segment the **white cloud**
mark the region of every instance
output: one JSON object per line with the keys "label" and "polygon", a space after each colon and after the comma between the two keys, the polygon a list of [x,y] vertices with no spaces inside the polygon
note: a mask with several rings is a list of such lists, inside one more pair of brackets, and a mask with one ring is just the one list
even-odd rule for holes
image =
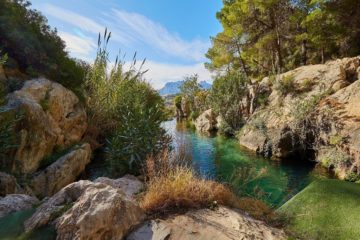
{"label": "white cloud", "polygon": [[92,51],[96,48],[96,44],[94,43],[93,39],[86,37],[81,37],[65,32],[58,32],[59,36],[65,41],[66,45],[66,49],[73,54],[85,60],[87,60]]}
{"label": "white cloud", "polygon": [[[87,32],[95,34],[102,33],[104,32],[106,27],[108,27],[104,24],[101,24],[89,18],[63,8],[55,6],[51,4],[45,4],[43,9],[41,10],[43,11],[47,14],[71,25],[75,26],[80,29]],[[119,34],[113,32],[112,35],[112,39],[119,42],[124,44],[128,44],[129,42],[130,41],[123,36]]]}
{"label": "white cloud", "polygon": [[199,74],[199,81],[204,81],[211,82],[211,76],[210,72],[206,69],[202,63],[195,64],[191,65],[184,65],[174,64],[162,63],[151,61],[146,61],[144,68],[150,70],[145,74],[145,78],[150,82],[155,89],[159,89],[163,87],[166,82],[169,82],[183,80],[185,76],[192,74]]}
{"label": "white cloud", "polygon": [[183,39],[176,33],[171,33],[164,27],[160,24],[144,16],[137,13],[132,13],[120,10],[113,9],[114,14],[113,19],[117,22],[116,26],[123,28],[123,32],[127,33],[129,38],[137,39],[138,40],[169,55],[179,57],[196,61],[200,61],[204,59],[204,54],[210,45],[209,41],[202,41],[198,39],[187,41]]}

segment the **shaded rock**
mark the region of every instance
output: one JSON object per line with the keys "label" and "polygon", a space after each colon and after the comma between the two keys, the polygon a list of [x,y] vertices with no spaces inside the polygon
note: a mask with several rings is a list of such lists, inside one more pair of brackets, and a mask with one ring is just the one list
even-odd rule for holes
{"label": "shaded rock", "polygon": [[[30,219],[25,222],[25,228],[27,232],[48,224],[54,223],[58,234],[57,239],[122,239],[132,227],[138,224],[144,219],[145,215],[142,209],[138,206],[136,202],[129,199],[119,188],[127,189],[130,186],[137,185],[130,183],[130,176],[123,181],[129,186],[114,188],[109,184],[99,183],[95,183],[88,181],[81,181],[73,183],[64,188],[41,205]],[[111,184],[115,186],[122,181],[115,181]],[[110,183],[110,179],[104,179],[100,180]]]}
{"label": "shaded rock", "polygon": [[35,195],[40,196],[40,197],[51,196],[67,185],[75,181],[80,174],[85,170],[86,165],[90,162],[91,156],[91,149],[90,145],[86,143],[79,147],[75,147],[72,151],[65,155],[49,166],[44,170],[36,174],[34,178],[31,181],[30,185]]}
{"label": "shaded rock", "polygon": [[37,198],[26,195],[20,194],[10,194],[5,197],[1,198],[0,196],[0,218],[13,212],[30,209],[34,207],[34,205],[38,204],[40,202]]}
{"label": "shaded rock", "polygon": [[17,184],[16,178],[8,174],[1,172],[0,173],[0,196],[4,196],[8,194],[13,194],[16,192]]}
{"label": "shaded rock", "polygon": [[270,227],[260,221],[255,220],[236,211],[225,207],[221,207],[215,211],[208,209],[194,211],[181,215],[170,217],[164,220],[153,220],[145,223],[127,236],[126,240],[175,240],[180,239],[184,240],[197,239],[210,240],[208,239],[225,240],[249,239],[264,240],[274,240],[287,239],[285,233],[281,230]]}
{"label": "shaded rock", "polygon": [[19,135],[18,148],[11,158],[13,162],[12,166],[14,171],[22,173],[30,173],[35,172],[38,168],[41,160],[53,152],[54,147],[65,148],[81,140],[87,126],[86,115],[84,108],[80,106],[79,100],[74,93],[57,83],[44,79],[34,79],[26,82],[22,89],[16,91],[8,96],[8,103],[6,107],[9,111],[21,113],[23,117],[17,127],[17,131]]}
{"label": "shaded rock", "polygon": [[201,114],[195,121],[194,123],[197,130],[201,132],[210,132],[216,129],[217,121],[217,116],[213,113],[214,112],[210,109]]}
{"label": "shaded rock", "polygon": [[128,198],[133,199],[137,193],[144,189],[144,183],[139,180],[139,179],[132,175],[125,175],[125,176],[119,179],[110,179],[105,177],[101,177],[95,180],[96,183],[101,183],[109,185],[113,187],[113,188],[120,189]]}

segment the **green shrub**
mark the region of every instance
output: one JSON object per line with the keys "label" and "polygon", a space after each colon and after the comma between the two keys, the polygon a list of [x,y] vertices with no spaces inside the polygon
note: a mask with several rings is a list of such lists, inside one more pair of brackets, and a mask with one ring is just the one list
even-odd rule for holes
{"label": "green shrub", "polygon": [[209,99],[210,105],[214,112],[218,113],[227,124],[228,126],[232,128],[234,132],[238,131],[242,127],[244,123],[244,117],[241,111],[243,97],[248,93],[247,89],[247,85],[249,81],[242,73],[233,72],[226,75],[217,77],[214,81],[212,88],[209,95]]}
{"label": "green shrub", "polygon": [[343,136],[336,134],[337,135],[333,135],[329,137],[329,141],[330,145],[337,146],[337,145],[341,145],[345,140]]}
{"label": "green shrub", "polygon": [[117,176],[124,172],[124,167],[136,172],[141,166],[147,155],[156,152],[169,142],[169,138],[159,124],[166,119],[165,106],[164,101],[158,93],[143,79],[143,75],[146,71],[142,70],[143,62],[138,69],[135,68],[136,62],[136,54],[128,71],[124,67],[125,63],[117,58],[114,66],[108,75],[109,55],[107,49],[107,45],[111,35],[106,29],[103,38],[99,37],[99,46],[96,59],[89,71],[86,79],[87,101],[87,108],[90,121],[90,124],[100,128],[103,135],[106,139],[106,150],[107,154],[106,161],[113,176]]}
{"label": "green shrub", "polygon": [[10,153],[18,147],[17,142],[17,135],[15,127],[16,127],[17,122],[21,120],[22,116],[21,114],[17,113],[15,113],[4,108],[0,108],[0,169],[5,171],[9,169],[11,167],[12,163],[10,163],[8,158],[9,154]]}
{"label": "green shrub", "polygon": [[330,149],[321,157],[320,161],[324,166],[329,168],[332,167],[337,168],[343,166],[345,166],[350,163],[351,159],[351,158],[348,154],[341,150],[335,147],[334,147]]}
{"label": "green shrub", "polygon": [[181,105],[182,97],[181,95],[176,95],[173,100],[174,102],[174,104],[177,109],[181,109]]}
{"label": "green shrub", "polygon": [[275,88],[275,90],[279,91],[283,96],[288,95],[286,94],[292,93],[296,91],[296,88],[295,79],[293,75],[289,75],[283,77],[277,81],[276,81],[274,86]]}

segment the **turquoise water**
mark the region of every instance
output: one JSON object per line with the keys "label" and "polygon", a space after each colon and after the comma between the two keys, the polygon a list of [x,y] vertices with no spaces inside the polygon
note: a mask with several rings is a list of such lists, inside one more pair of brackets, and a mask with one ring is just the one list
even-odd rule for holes
{"label": "turquoise water", "polygon": [[35,211],[35,209],[31,209],[29,210],[19,211],[8,215],[0,219],[0,239],[3,240],[49,240],[56,239],[56,232],[54,227],[46,227],[38,229],[32,233],[26,234],[24,232],[24,222],[29,218],[30,218]]}
{"label": "turquoise water", "polygon": [[[314,178],[312,171],[315,165],[310,162],[297,160],[281,161],[277,161],[263,158],[241,147],[236,139],[231,139],[218,136],[206,136],[199,134],[193,130],[186,128],[184,123],[177,123],[175,119],[164,123],[164,127],[174,138],[174,146],[185,143],[187,155],[192,161],[194,168],[202,177],[221,181],[227,183],[232,186],[239,195],[252,196],[260,199],[275,207],[280,205],[300,191],[310,183]],[[242,176],[237,178],[235,176]]]}

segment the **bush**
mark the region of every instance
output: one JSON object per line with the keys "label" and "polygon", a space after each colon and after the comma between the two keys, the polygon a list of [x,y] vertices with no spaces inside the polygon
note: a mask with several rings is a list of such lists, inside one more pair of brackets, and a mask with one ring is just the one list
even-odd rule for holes
{"label": "bush", "polygon": [[15,150],[19,146],[16,144],[17,140],[17,135],[15,127],[16,127],[17,122],[21,120],[22,115],[8,110],[3,108],[0,108],[0,170],[8,171],[7,170],[12,167],[12,163],[8,162],[9,161],[8,157],[10,154],[10,152]]}
{"label": "bush", "polygon": [[211,107],[214,112],[218,113],[227,124],[228,126],[232,128],[234,132],[238,130],[243,126],[244,122],[244,117],[241,112],[242,104],[243,97],[247,95],[247,85],[248,81],[246,77],[240,73],[228,73],[227,75],[216,78],[213,84],[210,94],[209,98]]}
{"label": "bush", "polygon": [[70,58],[65,49],[65,44],[62,39],[58,36],[57,31],[50,28],[46,18],[38,11],[30,8],[31,4],[28,0],[16,0],[12,1],[6,0],[0,0],[0,30],[1,34],[0,39],[0,45],[8,55],[9,59],[7,66],[13,68],[19,68],[20,71],[32,77],[45,76],[61,84],[79,94],[79,87],[82,85],[85,74],[87,64],[81,61]]}
{"label": "bush", "polygon": [[334,147],[330,149],[321,157],[320,161],[324,166],[329,168],[333,167],[336,168],[340,167],[345,166],[351,161],[351,157],[346,153],[339,149],[335,147]]}
{"label": "bush", "polygon": [[140,167],[148,154],[155,153],[169,143],[169,139],[164,129],[160,127],[162,121],[166,120],[165,105],[163,100],[157,92],[143,79],[143,74],[147,71],[142,71],[143,62],[138,70],[135,68],[136,62],[136,54],[132,63],[127,71],[124,67],[125,63],[117,58],[114,66],[108,75],[109,55],[107,49],[107,45],[111,35],[106,29],[103,39],[99,36],[99,44],[97,56],[87,75],[86,81],[87,99],[87,108],[90,121],[89,125],[98,127],[101,131],[103,136],[107,138],[106,144],[107,160],[111,173],[115,176],[120,175],[124,168],[124,165],[136,172]]}
{"label": "bush", "polygon": [[287,94],[295,92],[296,90],[295,80],[293,75],[287,75],[289,76],[284,76],[280,79],[277,81],[276,81],[274,86],[275,90],[279,91],[283,96],[287,95]]}

